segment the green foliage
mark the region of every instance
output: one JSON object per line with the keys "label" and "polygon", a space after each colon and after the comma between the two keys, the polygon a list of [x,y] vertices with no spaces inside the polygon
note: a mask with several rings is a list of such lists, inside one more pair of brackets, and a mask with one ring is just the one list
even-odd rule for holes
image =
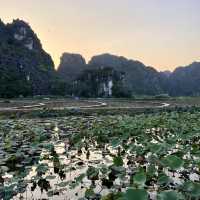
{"label": "green foliage", "polygon": [[98,180],[99,178],[99,170],[94,167],[90,166],[87,171],[87,176],[89,180]]}
{"label": "green foliage", "polygon": [[94,193],[93,189],[90,188],[85,191],[85,196],[87,199],[91,199],[95,197],[95,193]]}
{"label": "green foliage", "polygon": [[39,164],[37,167],[36,172],[37,170],[37,173],[41,174],[45,174],[46,171],[48,171],[48,165],[46,164]]}
{"label": "green foliage", "polygon": [[124,200],[135,200],[133,199],[138,200],[147,200],[148,198],[148,194],[146,190],[142,189],[128,189],[125,194],[124,196]]}
{"label": "green foliage", "polygon": [[113,162],[115,166],[123,166],[123,160],[121,156],[117,156],[113,158]]}
{"label": "green foliage", "polygon": [[146,180],[146,174],[143,172],[137,172],[139,173],[135,174],[133,178],[134,184],[140,187],[144,187]]}
{"label": "green foliage", "polygon": [[186,193],[191,197],[200,198],[200,185],[199,183],[195,183],[190,181],[188,181],[184,183],[182,187],[182,189],[184,192],[188,192]]}
{"label": "green foliage", "polygon": [[159,179],[158,177],[158,182],[156,182],[160,185],[168,185],[170,182],[170,178],[168,176],[164,174],[160,174]]}
{"label": "green foliage", "polygon": [[158,200],[183,200],[182,196],[178,193],[175,191],[164,191],[160,193],[159,193],[157,197]]}
{"label": "green foliage", "polygon": [[61,79],[57,78],[51,82],[51,87],[50,92],[52,95],[61,96],[66,96],[64,95],[69,94],[70,91],[67,90],[68,86],[69,87],[66,82]]}
{"label": "green foliage", "polygon": [[170,155],[162,159],[162,161],[161,161],[163,165],[172,169],[172,170],[176,170],[182,167],[184,163],[184,161],[180,158],[176,156],[172,155]]}
{"label": "green foliage", "polygon": [[32,94],[32,90],[31,85],[22,75],[17,72],[13,71],[10,71],[8,75],[6,75],[4,74],[8,72],[3,72],[0,68],[0,97],[7,98],[18,97],[21,95],[25,97],[33,95]]}
{"label": "green foliage", "polygon": [[[193,111],[191,112],[166,112],[151,114],[145,114],[130,116],[125,115],[93,116],[70,116],[62,118],[11,120],[0,120],[0,133],[3,143],[7,143],[8,148],[1,148],[6,154],[5,159],[0,159],[0,185],[4,179],[4,175],[11,172],[14,176],[10,179],[10,183],[15,183],[20,186],[19,191],[23,191],[26,186],[26,177],[30,170],[36,168],[36,173],[31,179],[33,185],[38,185],[45,190],[52,186],[50,190],[44,191],[50,196],[59,195],[71,193],[74,199],[79,199],[79,193],[74,191],[82,190],[80,198],[113,200],[148,199],[148,194],[152,195],[152,191],[158,200],[171,200],[200,199],[200,186],[198,182],[199,174],[199,147],[200,111]],[[99,187],[104,188],[109,192],[105,197],[97,192]],[[8,194],[4,191],[10,191],[5,184],[0,190],[0,195]],[[90,159],[85,158],[88,150],[91,154]],[[14,166],[9,167],[5,168],[6,161]],[[192,172],[198,177],[192,180]],[[178,183],[174,183],[178,176]],[[58,130],[54,129],[56,123]]]}
{"label": "green foliage", "polygon": [[123,85],[122,82],[115,82],[114,86],[112,88],[113,97],[120,98],[130,98],[132,97],[132,93],[131,90]]}

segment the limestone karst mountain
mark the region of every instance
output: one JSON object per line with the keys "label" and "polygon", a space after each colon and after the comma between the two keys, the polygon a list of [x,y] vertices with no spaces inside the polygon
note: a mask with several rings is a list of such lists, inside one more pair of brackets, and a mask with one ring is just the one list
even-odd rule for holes
{"label": "limestone karst mountain", "polygon": [[187,66],[183,67],[179,67],[175,69],[173,73],[169,76],[168,81],[169,85],[169,89],[168,90],[171,95],[176,96],[199,96],[200,94],[200,62],[193,62],[193,63]]}
{"label": "limestone karst mountain", "polygon": [[147,66],[138,61],[128,59],[124,57],[108,54],[103,54],[92,57],[87,64],[84,57],[79,54],[67,53],[63,53],[60,64],[56,72],[53,61],[50,55],[45,52],[39,39],[32,29],[29,24],[18,19],[9,24],[4,24],[0,19],[0,97],[17,97],[21,95],[25,96],[54,94],[55,95],[73,95],[91,97],[128,97],[134,95],[154,95],[166,93],[173,96],[190,95],[200,95],[200,62],[195,62],[185,67],[179,67],[173,72],[166,71],[162,72],[158,72],[152,67]]}
{"label": "limestone karst mountain", "polygon": [[9,96],[25,95],[23,96],[29,95],[48,94],[50,90],[51,86],[51,80],[55,75],[54,64],[49,54],[46,53],[43,49],[40,41],[29,25],[25,22],[17,19],[10,24],[5,24],[0,20],[0,96],[11,97]]}
{"label": "limestone karst mountain", "polygon": [[142,94],[153,95],[158,94],[163,92],[162,88],[160,84],[160,74],[156,70],[151,67],[146,66],[142,63],[138,61],[130,60],[126,58],[121,56],[117,56],[109,54],[101,54],[103,55],[94,56],[89,63],[90,65],[102,67],[110,67],[114,69],[114,70],[123,74],[123,81],[126,88],[133,94]]}
{"label": "limestone karst mountain", "polygon": [[60,64],[58,68],[58,74],[64,79],[70,82],[77,79],[80,74],[86,67],[86,62],[84,58],[79,54],[65,53],[63,53],[60,60]]}
{"label": "limestone karst mountain", "polygon": [[58,69],[59,73],[63,72],[62,77],[69,81],[73,79],[75,84],[75,93],[87,96],[129,96],[132,94],[141,94],[152,95],[159,94],[164,92],[160,84],[160,80],[161,76],[157,71],[150,67],[146,66],[140,62],[126,59],[126,58],[109,54],[104,54],[92,57],[92,58],[87,65],[85,64],[83,57],[79,55],[74,60],[74,54],[66,54],[67,62],[63,62],[64,58],[61,59],[61,63]]}

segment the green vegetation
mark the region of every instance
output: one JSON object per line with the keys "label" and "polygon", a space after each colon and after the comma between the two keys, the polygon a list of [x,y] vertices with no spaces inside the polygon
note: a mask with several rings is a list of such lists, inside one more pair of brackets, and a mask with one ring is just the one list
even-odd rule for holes
{"label": "green vegetation", "polygon": [[[52,85],[52,81],[56,78],[56,73],[54,69],[54,64],[50,56],[43,50],[40,42],[36,35],[31,28],[27,23],[21,20],[15,20],[10,24],[4,24],[0,19],[0,98],[9,98],[22,96],[26,97],[31,96],[38,94],[49,94],[49,91]],[[58,87],[55,83],[54,87]]]}
{"label": "green vegetation", "polygon": [[13,196],[28,198],[47,198],[59,196],[61,198],[67,197],[71,199],[75,199],[130,200],[135,199],[139,200],[156,199],[162,200],[169,199],[181,200],[196,199],[200,199],[200,111],[193,111],[191,112],[165,112],[150,114],[143,114],[132,116],[125,115],[103,116],[72,116],[60,118],[44,119],[4,120],[0,120],[0,135],[1,139],[0,148],[0,198],[9,199]]}

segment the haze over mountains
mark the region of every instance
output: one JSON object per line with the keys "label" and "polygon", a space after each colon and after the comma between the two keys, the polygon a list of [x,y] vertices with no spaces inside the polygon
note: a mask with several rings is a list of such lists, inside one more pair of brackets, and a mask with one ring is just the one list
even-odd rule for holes
{"label": "haze over mountains", "polygon": [[52,95],[71,95],[89,97],[106,97],[110,96],[119,97],[126,97],[134,95],[154,95],[166,93],[173,96],[190,95],[200,95],[200,62],[195,62],[188,66],[184,67],[179,67],[172,73],[168,71],[163,72],[159,72],[152,67],[146,66],[142,63],[138,61],[130,60],[124,57],[108,54],[104,54],[95,56],[87,63],[82,55],[78,54],[63,53],[58,70],[55,70],[54,64],[50,55],[45,52],[38,37],[27,23],[21,20],[15,20],[10,24],[5,24],[0,20],[0,97],[16,97],[21,95],[25,96],[54,94]]}

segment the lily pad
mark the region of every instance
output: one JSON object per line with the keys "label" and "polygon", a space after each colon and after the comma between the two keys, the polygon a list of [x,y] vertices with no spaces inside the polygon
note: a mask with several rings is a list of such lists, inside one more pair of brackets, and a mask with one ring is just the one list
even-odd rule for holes
{"label": "lily pad", "polygon": [[189,196],[193,197],[200,198],[200,183],[197,183],[188,181],[188,182],[185,183],[182,188],[183,191],[188,193]]}
{"label": "lily pad", "polygon": [[144,185],[146,181],[146,174],[142,172],[140,172],[136,174],[133,178],[134,184],[141,186],[145,186]]}
{"label": "lily pad", "polygon": [[163,165],[163,166],[171,168],[173,170],[177,170],[181,168],[184,164],[184,161],[180,158],[176,156],[172,155],[170,155],[166,157],[161,160],[161,162]]}
{"label": "lily pad", "polygon": [[113,158],[113,162],[115,166],[123,166],[123,160],[121,156],[117,156]]}
{"label": "lily pad", "polygon": [[157,195],[157,200],[183,200],[183,196],[177,192],[175,191],[164,191],[160,193]]}
{"label": "lily pad", "polygon": [[128,189],[125,194],[124,196],[124,200],[148,200],[148,194],[146,190],[142,189]]}

